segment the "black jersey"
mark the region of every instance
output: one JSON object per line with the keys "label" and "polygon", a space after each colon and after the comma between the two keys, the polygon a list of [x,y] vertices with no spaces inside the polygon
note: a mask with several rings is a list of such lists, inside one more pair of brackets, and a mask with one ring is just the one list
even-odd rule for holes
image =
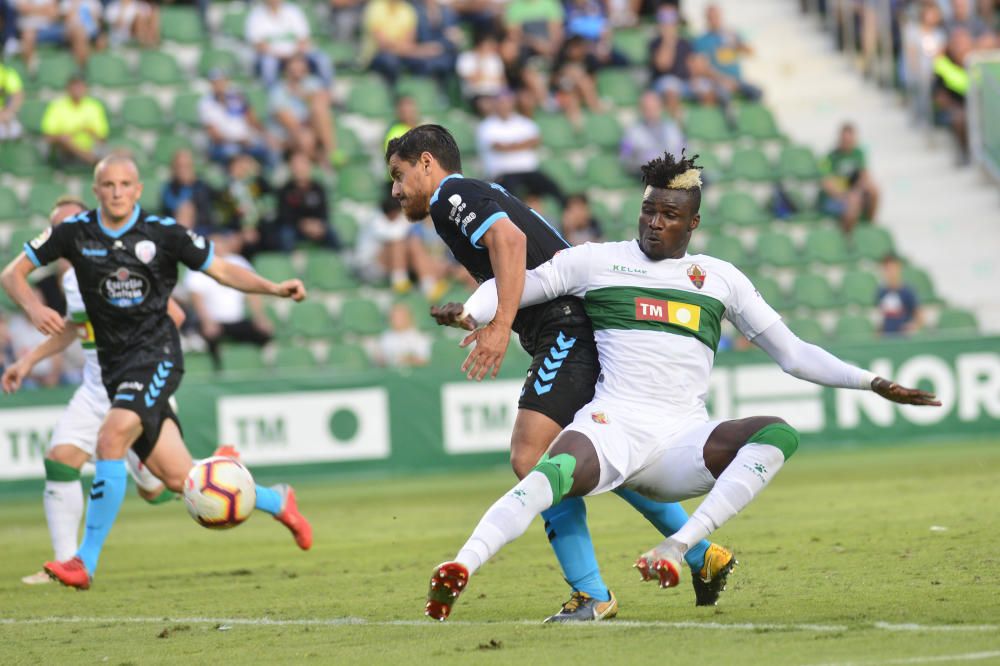
{"label": "black jersey", "polygon": [[[570,246],[559,233],[539,214],[498,184],[452,174],[444,179],[430,199],[430,214],[437,232],[458,260],[479,283],[495,277],[488,251],[478,242],[495,222],[508,217],[526,236],[526,268],[530,270],[548,261],[559,251]],[[552,302],[520,309],[512,327],[519,335],[522,345],[529,353],[534,354],[535,340],[538,329],[545,319],[554,316],[586,317],[578,298],[564,297]]]}
{"label": "black jersey", "polygon": [[111,230],[102,224],[99,210],[85,211],[50,228],[24,246],[25,255],[38,267],[60,258],[66,258],[74,267],[85,306],[93,327],[96,345],[103,372],[109,374],[122,363],[139,364],[161,359],[166,352],[180,359],[179,336],[175,325],[167,314],[167,303],[178,277],[178,261],[192,269],[204,270],[211,264],[214,254],[213,243],[179,225],[171,218],[149,214],[137,205],[130,220],[118,230]]}

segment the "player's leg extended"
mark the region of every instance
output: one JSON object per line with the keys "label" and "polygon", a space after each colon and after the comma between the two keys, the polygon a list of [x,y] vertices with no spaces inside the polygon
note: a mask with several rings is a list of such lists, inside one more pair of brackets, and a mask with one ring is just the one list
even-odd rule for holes
{"label": "player's leg extended", "polygon": [[[646,497],[633,490],[622,487],[613,491],[646,517],[653,526],[665,537],[669,537],[682,527],[688,520],[688,514],[679,503],[657,502]],[[705,556],[711,544],[705,539],[690,548],[685,555],[685,560],[690,568],[695,572],[700,571],[704,565]]]}
{"label": "player's leg extended", "polygon": [[[707,437],[701,455],[701,470],[695,469],[690,460],[671,460],[674,451],[684,451],[684,447],[671,450],[662,462],[676,470],[691,469],[687,479],[664,480],[664,491],[669,493],[672,487],[683,496],[690,495],[684,488],[697,489],[700,483],[712,488],[685,525],[672,536],[642,556],[637,564],[646,579],[651,577],[649,569],[666,562],[676,563],[691,546],[702,540],[748,505],[753,498],[768,484],[798,447],[799,436],[796,430],[777,417],[752,417],[719,423]],[[665,579],[661,569],[660,582],[665,588],[676,584],[676,580]]]}
{"label": "player's leg extended", "polygon": [[56,562],[72,558],[77,549],[79,528],[84,512],[83,492],[80,477],[80,469],[90,457],[89,453],[71,444],[56,444],[49,451],[44,462],[46,478],[43,503]]}
{"label": "player's leg extended", "polygon": [[550,507],[557,505],[566,498],[586,495],[596,487],[600,479],[600,463],[596,449],[588,437],[577,431],[564,431],[553,444],[548,454],[508,493],[490,507],[454,560],[440,565],[432,577],[428,600],[425,610],[426,614],[440,620],[446,619],[455,600],[465,586],[469,577],[505,545],[522,535],[535,517]]}

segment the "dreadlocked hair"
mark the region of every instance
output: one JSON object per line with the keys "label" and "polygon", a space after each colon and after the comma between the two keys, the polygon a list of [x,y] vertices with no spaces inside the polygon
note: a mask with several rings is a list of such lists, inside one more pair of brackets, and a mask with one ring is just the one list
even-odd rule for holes
{"label": "dreadlocked hair", "polygon": [[695,164],[695,160],[700,156],[696,154],[688,159],[683,150],[679,159],[672,154],[665,152],[662,157],[655,158],[641,167],[643,181],[645,185],[656,188],[686,191],[692,196],[693,210],[696,213],[700,206],[702,181],[701,176],[702,167]]}

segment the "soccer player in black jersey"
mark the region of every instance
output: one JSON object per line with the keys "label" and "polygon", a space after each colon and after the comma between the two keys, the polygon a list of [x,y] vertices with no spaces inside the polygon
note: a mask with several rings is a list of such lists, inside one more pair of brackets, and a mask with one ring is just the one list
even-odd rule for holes
{"label": "soccer player in black jersey", "polygon": [[[177,329],[167,314],[167,303],[177,280],[178,263],[203,271],[221,283],[246,292],[268,294],[300,301],[307,295],[301,280],[289,280],[276,284],[242,268],[215,257],[212,243],[166,218],[146,213],[138,204],[143,188],[136,165],[128,156],[112,155],[99,162],[94,173],[93,190],[100,203],[97,209],[80,213],[45,231],[24,246],[24,251],[3,270],[0,281],[38,330],[47,335],[59,334],[65,324],[63,318],[36,298],[26,278],[36,268],[63,257],[75,268],[82,297],[93,327],[103,381],[112,404],[97,437],[96,472],[89,498],[84,539],[75,557],[67,561],[46,563],[45,570],[64,584],[83,589],[89,588],[103,544],[117,516],[126,488],[125,455],[130,446],[165,486],[178,493],[193,464],[169,399],[179,386],[184,367]],[[297,509],[294,493],[289,486],[257,487],[257,506],[288,526],[302,550],[311,546],[311,527]]]}
{"label": "soccer player in black jersey", "polygon": [[[519,310],[526,270],[538,266],[569,245],[539,214],[497,184],[463,177],[459,150],[448,130],[438,125],[420,125],[388,143],[385,157],[393,181],[392,194],[399,200],[408,219],[416,222],[430,215],[436,230],[455,256],[480,283],[496,276],[499,305],[495,319],[479,332],[477,342],[461,369],[471,378],[495,377],[502,364],[512,330],[518,333],[521,344],[533,358],[521,395],[511,442],[511,461],[516,475],[521,479],[533,469],[563,427],[570,423],[578,409],[592,400],[600,372],[592,327],[580,300],[570,297]],[[543,513],[546,532],[572,591],[571,597],[549,621],[586,621],[614,617],[618,603],[601,579],[587,525],[585,506],[581,498],[570,498]],[[704,540],[688,552],[686,559],[692,569],[697,605],[714,605],[735,561],[730,551]],[[664,536],[669,536],[686,523],[688,514],[677,504],[656,503],[626,488],[616,492],[649,519]],[[461,304],[433,310],[438,323],[458,325]]]}

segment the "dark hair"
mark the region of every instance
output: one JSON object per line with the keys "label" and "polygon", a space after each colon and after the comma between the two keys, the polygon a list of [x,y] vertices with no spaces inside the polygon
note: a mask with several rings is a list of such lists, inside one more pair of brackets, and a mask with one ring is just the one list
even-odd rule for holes
{"label": "dark hair", "polygon": [[[683,150],[679,159],[670,154],[665,152],[662,157],[655,158],[641,167],[643,183],[654,188],[668,189],[669,183],[676,177],[692,169],[703,169],[694,163],[698,156],[697,154],[687,159]],[[700,209],[701,197],[701,189],[696,187],[684,190],[691,195],[693,204],[692,212],[696,212]]]}
{"label": "dark hair", "polygon": [[414,165],[422,153],[428,152],[436,159],[443,169],[451,173],[460,173],[462,169],[460,152],[454,138],[448,130],[441,125],[433,124],[424,124],[411,129],[401,136],[393,139],[388,143],[385,154],[385,160],[387,164],[393,154],[397,154],[399,159],[404,160]]}

